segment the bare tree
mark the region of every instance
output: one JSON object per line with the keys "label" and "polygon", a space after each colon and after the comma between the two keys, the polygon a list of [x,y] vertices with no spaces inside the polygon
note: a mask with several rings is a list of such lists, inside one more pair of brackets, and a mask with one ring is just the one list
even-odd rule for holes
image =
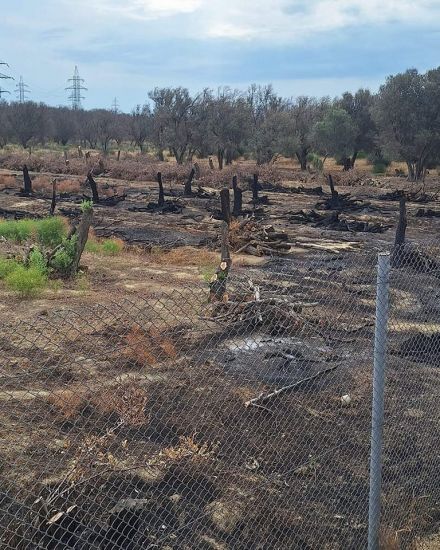
{"label": "bare tree", "polygon": [[179,165],[183,163],[186,155],[191,152],[192,146],[194,142],[195,122],[195,113],[200,96],[192,97],[187,89],[179,87],[177,88],[156,88],[149,93],[149,97],[154,103],[153,115],[155,132],[153,132],[153,142],[161,153],[165,147],[169,148]]}
{"label": "bare tree", "polygon": [[144,106],[138,105],[132,111],[129,118],[129,135],[137,147],[139,147],[141,153],[145,152],[144,151],[145,142],[152,136],[152,115],[149,107],[146,103]]}

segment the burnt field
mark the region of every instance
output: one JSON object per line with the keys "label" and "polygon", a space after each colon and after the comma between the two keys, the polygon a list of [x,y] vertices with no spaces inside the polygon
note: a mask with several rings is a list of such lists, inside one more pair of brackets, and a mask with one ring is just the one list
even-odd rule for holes
{"label": "burnt field", "polygon": [[[352,182],[335,172],[332,190],[326,177],[285,171],[276,182],[261,173],[258,179],[244,175],[221,185],[230,188],[232,219],[228,228],[232,262],[221,301],[210,300],[210,283],[220,260],[222,218],[220,186],[199,181],[188,172],[179,181],[162,179],[163,197],[158,181],[125,181],[101,175],[79,176],[57,174],[55,211],[72,221],[79,217],[82,198],[97,192],[92,229],[97,238],[117,237],[126,243],[121,256],[101,257],[85,252],[80,281],[64,283],[62,289],[49,289],[33,300],[21,300],[2,288],[0,342],[1,464],[0,539],[3,548],[79,548],[356,549],[365,547],[368,513],[371,383],[376,287],[376,255],[393,244],[399,213],[400,190],[406,191],[407,237],[420,253],[392,269],[383,476],[383,538],[397,540],[402,548],[416,548],[417,538],[436,531],[439,525],[440,486],[435,449],[439,416],[437,403],[440,346],[438,241],[440,201],[436,198],[437,178],[428,176],[423,190],[401,178],[360,176]],[[21,192],[22,175],[4,170],[0,195],[0,215],[7,219],[47,216],[51,205],[53,174],[48,174],[28,193]],[[11,244],[2,240],[0,253],[10,254]],[[342,395],[350,395],[350,404],[341,403]]]}

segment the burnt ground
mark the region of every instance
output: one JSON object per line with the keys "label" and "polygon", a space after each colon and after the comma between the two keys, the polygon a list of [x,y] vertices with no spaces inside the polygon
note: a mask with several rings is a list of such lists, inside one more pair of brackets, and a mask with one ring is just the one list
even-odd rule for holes
{"label": "burnt ground", "polygon": [[[340,231],[289,222],[292,212],[313,210],[326,196],[264,191],[270,200],[259,223],[287,233],[291,248],[287,256],[261,257],[240,254],[234,258],[226,304],[210,305],[204,275],[217,265],[219,222],[210,215],[218,208],[218,198],[177,198],[184,205],[181,214],[163,214],[128,210],[156,200],[156,183],[111,182],[128,196],[114,207],[96,207],[94,230],[98,236],[117,236],[127,241],[127,250],[117,257],[84,256],[84,275],[61,290],[49,290],[33,301],[22,301],[2,290],[0,341],[1,419],[1,543],[3,548],[297,548],[356,549],[365,547],[367,523],[373,325],[375,301],[375,256],[393,241],[394,229],[379,233]],[[440,523],[440,485],[436,447],[438,420],[439,313],[440,281],[437,273],[420,273],[408,266],[393,270],[391,282],[391,311],[384,442],[383,533],[398,539],[402,548],[411,548],[418,536],[436,532]],[[353,220],[395,226],[398,204],[378,196],[406,185],[401,179],[383,178],[379,185],[340,188],[369,206],[340,214]],[[420,204],[408,203],[409,237],[414,243],[425,244],[430,255],[437,258],[439,219],[415,217]],[[45,215],[49,199],[17,197],[12,189],[0,192],[0,208]],[[248,400],[309,378],[295,388],[254,406],[244,406]],[[244,192],[244,206],[251,209],[251,192]],[[351,406],[342,406],[340,396],[350,394]],[[75,203],[67,199],[59,208],[75,209]],[[425,207],[438,211],[440,205],[434,201]],[[427,192],[438,185],[434,179],[427,184]],[[260,302],[255,299],[255,284],[259,287]],[[283,182],[287,189],[299,182]],[[48,509],[41,513],[40,498]]]}

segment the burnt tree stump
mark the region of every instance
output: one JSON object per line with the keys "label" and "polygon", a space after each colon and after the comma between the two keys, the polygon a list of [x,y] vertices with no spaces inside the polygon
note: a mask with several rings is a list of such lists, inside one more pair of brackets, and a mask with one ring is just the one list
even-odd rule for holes
{"label": "burnt tree stump", "polygon": [[54,178],[52,181],[52,196],[50,209],[49,213],[52,217],[53,216],[55,211],[56,205],[56,190],[57,180]]}
{"label": "burnt tree stump", "polygon": [[255,173],[253,176],[252,189],[252,199],[255,207],[257,205],[259,201],[258,174]]}
{"label": "burnt tree stump", "polygon": [[223,188],[220,192],[221,208],[222,218],[227,224],[229,227],[231,220],[230,197],[229,189],[225,188]]}
{"label": "burnt tree stump", "polygon": [[92,199],[94,204],[98,204],[100,202],[99,197],[96,181],[94,179],[91,171],[89,171],[87,176],[87,180],[91,188],[92,194]]}
{"label": "burnt tree stump", "polygon": [[30,177],[28,169],[26,164],[24,165],[23,166],[23,176],[24,184],[23,195],[26,196],[30,196],[32,193],[32,181]]}
{"label": "burnt tree stump", "polygon": [[165,204],[164,190],[163,187],[162,176],[161,172],[158,172],[157,175],[157,179],[159,187],[159,192],[158,205],[159,207],[163,207]]}
{"label": "burnt tree stump", "polygon": [[237,180],[237,176],[233,176],[232,184],[233,188],[234,199],[233,202],[233,216],[235,217],[239,217],[242,213],[242,190],[238,187]]}
{"label": "burnt tree stump", "polygon": [[184,190],[184,195],[187,196],[191,196],[192,194],[192,182],[195,174],[195,170],[193,167],[185,183]]}

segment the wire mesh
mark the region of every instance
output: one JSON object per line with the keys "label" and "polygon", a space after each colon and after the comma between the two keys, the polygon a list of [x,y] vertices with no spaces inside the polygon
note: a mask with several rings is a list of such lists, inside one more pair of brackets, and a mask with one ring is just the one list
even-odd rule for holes
{"label": "wire mesh", "polygon": [[[2,548],[191,549],[312,549],[365,548],[367,539],[372,377],[377,252],[358,249],[332,253],[317,250],[293,261],[274,258],[258,268],[231,270],[222,300],[211,301],[206,283],[195,281],[100,304],[45,311],[29,321],[11,321],[0,328],[0,368],[1,436],[0,537]],[[439,413],[435,410],[437,355],[440,351],[435,335],[439,288],[436,273],[424,271],[402,254],[393,256],[389,358],[384,441],[383,527],[395,533],[411,528],[412,539],[416,515],[425,521],[438,495],[437,453],[430,450]],[[430,340],[409,343],[419,332]],[[411,510],[421,502],[423,515]],[[404,510],[402,498],[410,507]]]}

